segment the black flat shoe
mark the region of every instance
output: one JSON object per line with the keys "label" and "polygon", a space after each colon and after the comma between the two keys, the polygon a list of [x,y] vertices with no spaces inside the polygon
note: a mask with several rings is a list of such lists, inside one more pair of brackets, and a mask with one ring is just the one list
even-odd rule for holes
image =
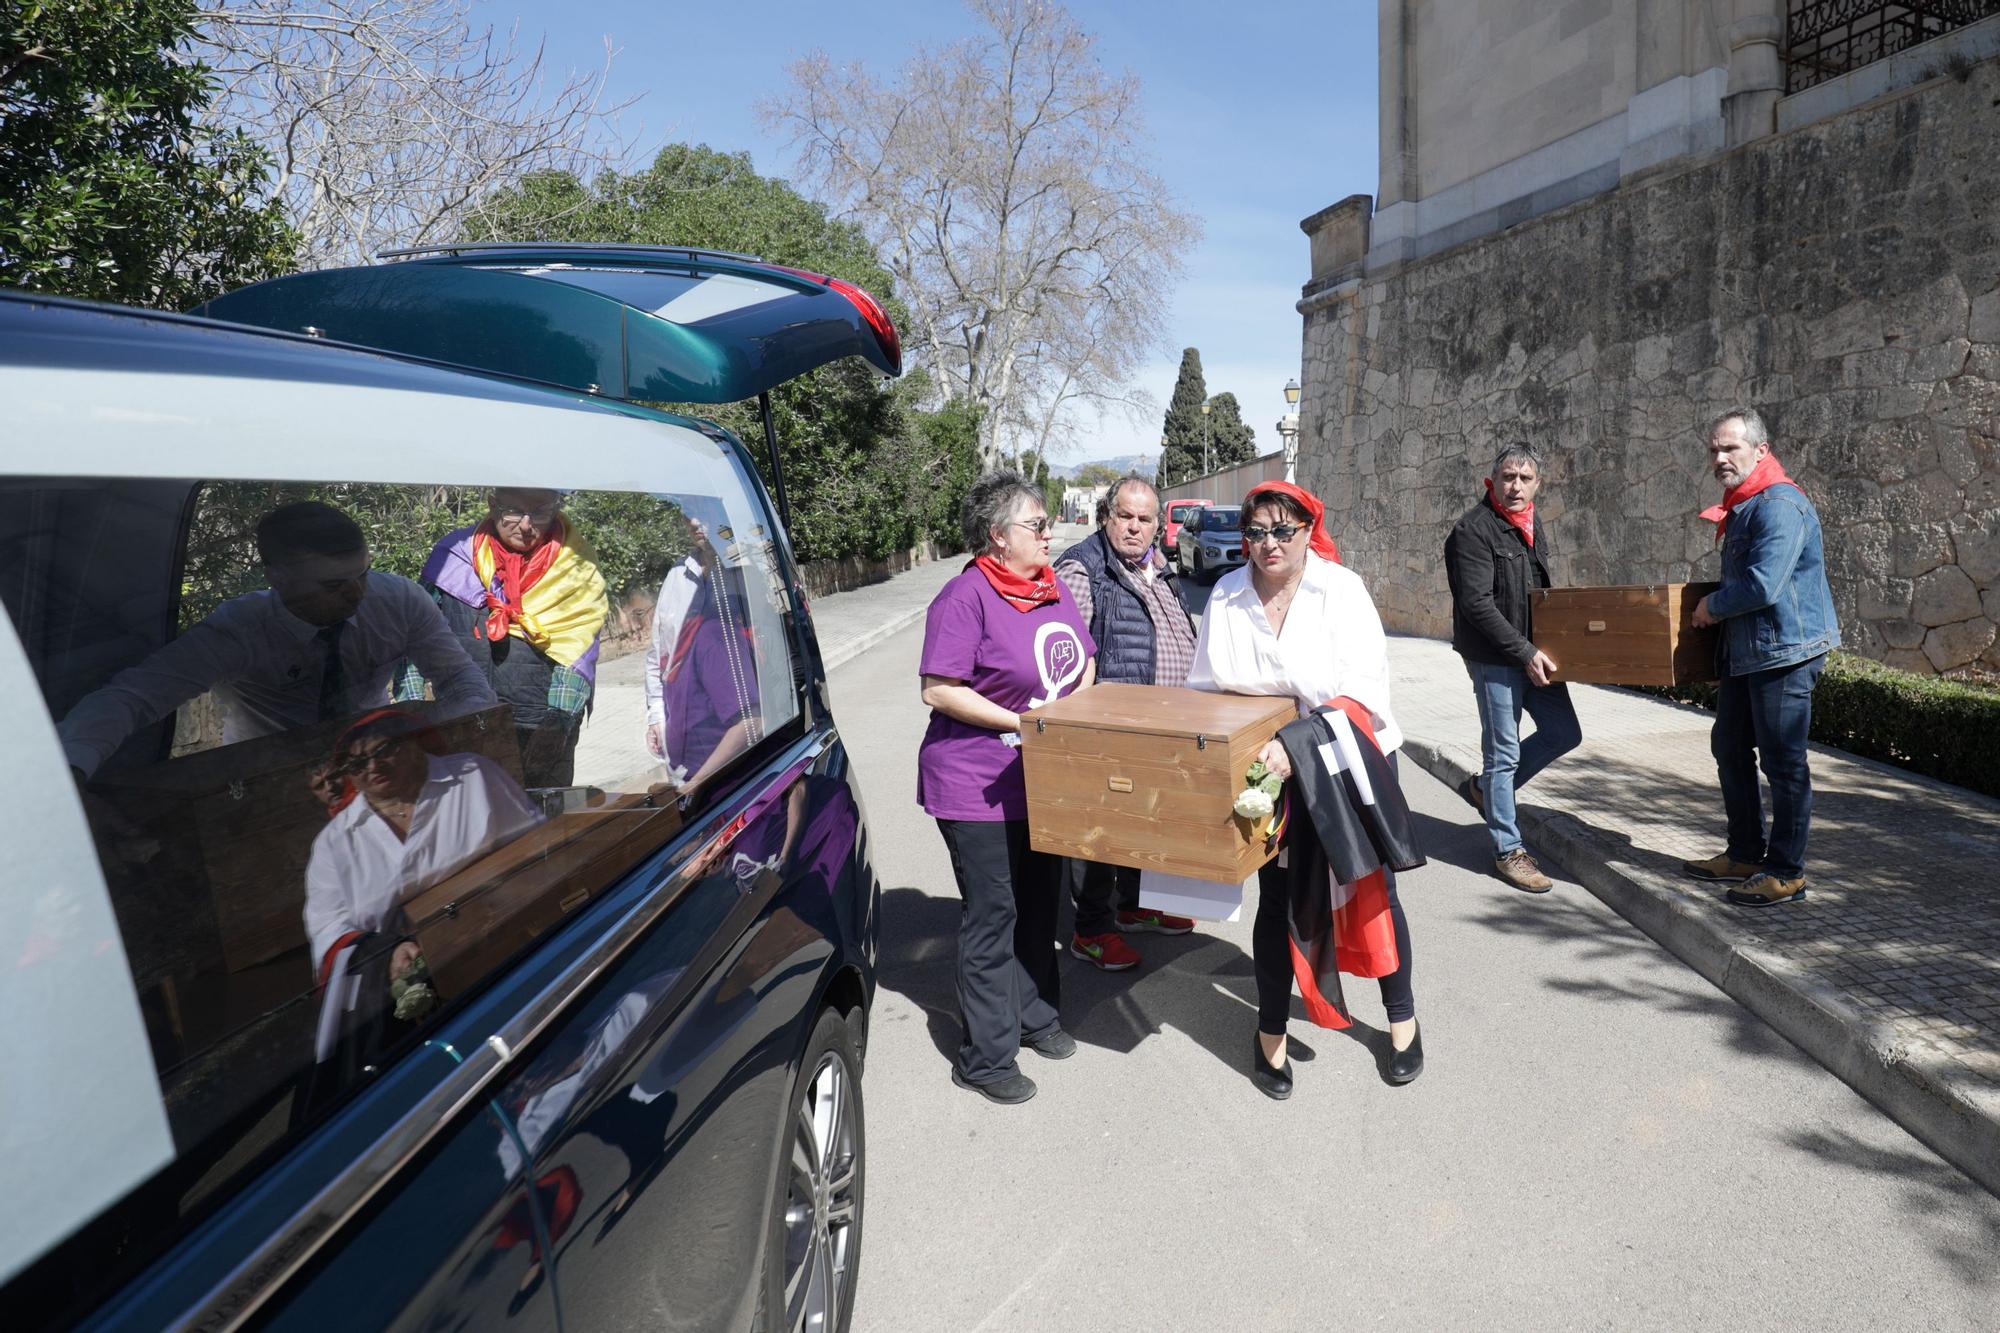
{"label": "black flat shoe", "polygon": [[1293,1093],[1293,1083],[1290,1060],[1282,1067],[1274,1067],[1267,1062],[1262,1053],[1261,1044],[1253,1033],[1251,1077],[1258,1089],[1273,1100],[1285,1100]]}
{"label": "black flat shoe", "polygon": [[1385,1076],[1392,1085],[1403,1085],[1412,1082],[1422,1073],[1424,1062],[1420,1024],[1408,1047],[1399,1051],[1392,1051]]}

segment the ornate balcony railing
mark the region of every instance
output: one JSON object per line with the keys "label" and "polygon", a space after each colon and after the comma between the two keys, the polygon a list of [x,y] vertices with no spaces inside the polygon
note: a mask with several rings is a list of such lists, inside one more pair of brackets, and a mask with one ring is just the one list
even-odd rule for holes
{"label": "ornate balcony railing", "polygon": [[1786,92],[1796,92],[1897,53],[1985,17],[2000,14],[2000,0],[1916,0],[1910,3],[1884,3],[1879,0],[1789,0],[1786,37]]}

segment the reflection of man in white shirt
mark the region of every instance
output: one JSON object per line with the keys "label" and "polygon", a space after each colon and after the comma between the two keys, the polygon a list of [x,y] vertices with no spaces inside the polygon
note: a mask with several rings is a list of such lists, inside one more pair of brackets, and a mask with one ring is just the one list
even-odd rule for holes
{"label": "reflection of man in white shirt", "polygon": [[653,615],[644,686],[647,712],[646,747],[654,757],[672,766],[674,759],[665,751],[666,721],[664,698],[665,676],[688,612],[699,592],[715,554],[703,522],[691,516],[687,519],[691,554],[668,572],[660,588]]}
{"label": "reflection of man in white shirt", "polygon": [[225,601],[208,617],[78,702],[57,727],[70,764],[87,779],[132,735],[203,692],[214,690],[224,708],[224,744],[268,735],[359,712],[387,701],[388,684],[404,659],[414,660],[433,685],[445,717],[495,705],[492,691],[424,590],[408,579],[371,570],[365,535],[348,515],[327,504],[308,500],[274,509],[259,522],[256,541],[269,588]]}
{"label": "reflection of man in white shirt", "polygon": [[478,754],[432,755],[419,740],[423,719],[387,709],[352,728],[337,747],[338,771],[350,779],[356,795],[314,839],[306,872],[305,923],[316,971],[355,936],[387,929],[404,899],[441,881],[479,857],[544,821],[540,812],[501,766]]}

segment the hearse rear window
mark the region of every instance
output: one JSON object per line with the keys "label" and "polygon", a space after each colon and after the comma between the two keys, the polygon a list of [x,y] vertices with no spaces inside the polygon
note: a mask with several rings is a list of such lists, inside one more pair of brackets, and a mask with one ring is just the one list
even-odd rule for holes
{"label": "hearse rear window", "polygon": [[798,717],[799,693],[782,560],[747,476],[713,494],[629,493],[456,477],[434,485],[17,478],[0,481],[0,593],[40,687],[90,826],[128,963],[177,1160],[148,1186],[147,1227],[203,1207],[254,1162],[417,1045],[443,1012],[673,838],[687,815],[745,771],[744,755]]}

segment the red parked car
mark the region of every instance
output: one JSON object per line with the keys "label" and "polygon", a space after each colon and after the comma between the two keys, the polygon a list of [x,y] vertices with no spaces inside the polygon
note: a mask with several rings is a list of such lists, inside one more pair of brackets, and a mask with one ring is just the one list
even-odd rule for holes
{"label": "red parked car", "polygon": [[1170,562],[1178,562],[1178,540],[1180,529],[1190,512],[1195,509],[1212,505],[1214,501],[1198,498],[1170,499],[1165,506],[1160,538],[1162,549]]}

